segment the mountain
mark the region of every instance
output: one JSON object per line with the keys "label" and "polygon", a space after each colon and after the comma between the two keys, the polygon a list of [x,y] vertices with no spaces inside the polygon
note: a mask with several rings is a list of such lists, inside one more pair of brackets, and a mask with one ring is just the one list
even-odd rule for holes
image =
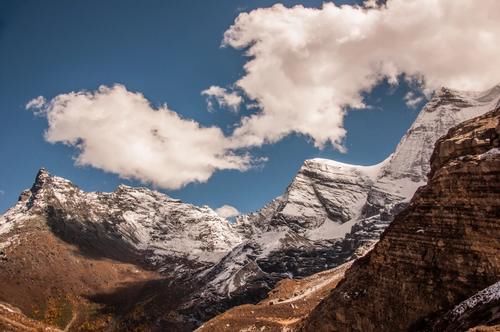
{"label": "mountain", "polygon": [[[196,287],[196,274],[214,264],[242,240],[228,222],[208,207],[197,207],[144,188],[119,187],[112,193],[86,193],[66,179],[50,175],[46,170],[41,169],[32,188],[22,193],[17,204],[0,217],[0,280],[3,286],[0,290],[0,303],[5,303],[30,317],[62,328],[91,322],[92,326],[123,325],[169,328],[178,321],[169,317],[161,319],[181,304],[183,296]],[[174,329],[191,330],[190,325],[182,321]]]}
{"label": "mountain", "polygon": [[0,231],[23,227],[31,216],[44,215],[48,216],[48,224],[61,238],[85,247],[89,250],[106,251],[113,257],[117,252],[121,258],[128,257],[133,261],[139,259],[144,264],[155,267],[162,272],[169,273],[173,270],[180,275],[186,269],[190,271],[195,267],[211,266],[241,241],[240,236],[231,229],[231,225],[208,207],[199,207],[184,203],[160,193],[144,188],[135,188],[120,185],[114,193],[85,193],[66,179],[50,175],[45,169],[40,169],[32,188],[23,192],[18,203],[0,218]]}
{"label": "mountain", "polygon": [[363,257],[344,264],[334,269],[321,272],[308,277],[281,280],[264,300],[255,305],[243,305],[235,307],[203,324],[197,331],[371,331],[434,331],[438,332],[481,331],[497,331],[500,326],[500,241],[500,131],[500,105],[497,110],[459,125],[438,141],[430,163],[429,183],[418,190],[406,208],[396,216],[392,224],[388,227],[377,245]]}
{"label": "mountain", "polygon": [[418,190],[407,207],[395,218],[373,250],[364,257],[356,261],[333,292],[314,309],[303,326],[303,331],[464,331],[482,325],[500,325],[498,282],[500,278],[500,129],[500,107],[493,111],[456,126],[438,141],[431,158],[428,184]]}
{"label": "mountain", "polygon": [[[395,151],[388,159],[375,166],[355,166],[322,159],[307,160],[283,195],[275,199],[258,212],[241,217],[233,224],[222,218],[209,208],[190,205],[150,189],[119,186],[113,193],[85,192],[69,181],[40,170],[32,187],[21,194],[18,203],[0,217],[0,282],[4,285],[0,289],[0,324],[17,316],[28,324],[34,319],[61,329],[82,330],[125,330],[130,329],[188,331],[229,308],[240,304],[260,302],[281,279],[308,276],[321,271],[332,269],[354,258],[362,256],[375,242],[397,213],[405,207],[416,188],[424,183],[434,142],[452,126],[464,120],[491,110],[499,103],[500,90],[499,86],[483,93],[460,92],[447,89],[440,89],[420,114]],[[6,307],[25,316],[7,314]]]}
{"label": "mountain", "polygon": [[[484,92],[464,92],[441,88],[422,110],[414,123],[399,143],[394,153],[381,163],[371,166],[357,166],[324,159],[306,160],[296,176],[283,195],[275,199],[258,212],[238,217],[235,227],[246,240],[237,246],[205,275],[206,286],[192,296],[191,305],[196,304],[198,318],[202,321],[217,313],[235,305],[259,301],[280,279],[294,277],[305,277],[324,270],[334,268],[354,258],[362,256],[379,238],[398,212],[404,209],[417,188],[425,184],[430,167],[429,162],[436,141],[452,127],[464,121],[492,110],[500,103],[500,84]],[[185,312],[192,311],[190,306]]]}

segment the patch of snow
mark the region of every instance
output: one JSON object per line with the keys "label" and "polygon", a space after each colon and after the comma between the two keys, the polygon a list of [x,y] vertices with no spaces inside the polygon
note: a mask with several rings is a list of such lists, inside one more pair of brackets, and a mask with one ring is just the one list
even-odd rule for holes
{"label": "patch of snow", "polygon": [[19,313],[19,311],[17,310],[12,309],[10,306],[2,304],[3,303],[0,303],[0,307],[5,310],[11,313]]}
{"label": "patch of snow", "polygon": [[354,218],[344,223],[339,223],[328,219],[319,227],[306,232],[306,238],[313,240],[329,240],[341,238],[345,237],[346,234],[350,232],[352,227],[352,226],[358,221]]}
{"label": "patch of snow", "polygon": [[500,155],[500,148],[493,148],[480,155],[479,156],[480,159],[489,159],[494,158],[499,155]]}
{"label": "patch of snow", "polygon": [[486,304],[496,300],[500,300],[500,281],[477,293],[468,299],[464,301],[458,305],[452,310],[452,314],[454,317],[458,317],[465,313],[468,310],[480,305]]}
{"label": "patch of snow", "polygon": [[258,234],[256,240],[262,250],[258,257],[266,257],[272,252],[278,249],[282,246],[282,243],[286,236],[286,231],[269,231],[269,232]]}
{"label": "patch of snow", "polygon": [[319,158],[315,158],[307,160],[306,162],[315,163],[322,165],[327,165],[332,168],[335,168],[342,171],[342,173],[351,173],[356,175],[365,176],[372,179],[376,179],[384,165],[390,160],[390,157],[377,164],[367,166],[350,164],[339,162],[334,160]]}

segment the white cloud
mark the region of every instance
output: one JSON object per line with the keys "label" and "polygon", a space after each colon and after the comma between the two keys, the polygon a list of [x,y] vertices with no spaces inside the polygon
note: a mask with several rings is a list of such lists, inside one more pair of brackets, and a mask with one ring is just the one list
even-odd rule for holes
{"label": "white cloud", "polygon": [[39,109],[43,107],[46,103],[46,99],[42,96],[38,96],[27,103],[26,108],[27,109]]}
{"label": "white cloud", "polygon": [[225,32],[223,44],[239,49],[245,49],[249,59],[244,68],[246,73],[234,84],[259,104],[261,110],[243,119],[232,137],[234,146],[256,146],[277,141],[291,133],[303,134],[311,138],[316,146],[321,147],[328,143],[341,150],[345,132],[343,123],[346,107],[364,108],[362,93],[368,92],[384,78],[395,85],[401,77],[419,82],[424,93],[428,94],[437,87],[444,86],[456,89],[482,90],[491,87],[500,80],[500,69],[498,65],[500,22],[496,14],[500,12],[500,0],[483,0],[480,4],[475,0],[388,0],[386,6],[378,6],[375,1],[369,1],[363,6],[339,6],[326,2],[320,10],[301,6],[287,8],[279,4],[273,7],[240,14],[233,25]]}
{"label": "white cloud", "polygon": [[209,110],[213,110],[213,101],[217,102],[220,107],[225,107],[229,108],[232,112],[238,112],[240,104],[243,102],[243,98],[235,92],[228,92],[227,89],[216,86],[210,86],[207,90],[202,91],[202,95],[207,96],[207,102]]}
{"label": "white cloud", "polygon": [[4,195],[5,193],[5,191],[4,190],[0,190],[0,196]]}
{"label": "white cloud", "polygon": [[76,165],[87,165],[118,174],[124,178],[132,178],[164,188],[171,189],[179,188],[191,182],[206,182],[215,171],[229,169],[244,171],[251,167],[252,161],[248,155],[234,153],[230,148],[228,139],[218,127],[203,127],[195,121],[182,118],[165,105],[157,109],[153,108],[141,93],[129,92],[122,84],[111,87],[101,86],[96,92],[73,92],[59,95],[47,103],[39,103],[40,97],[28,102],[27,107],[46,117],[48,121],[48,128],[45,134],[45,139],[52,143],[60,142],[77,148],[79,152],[76,158]]}
{"label": "white cloud", "polygon": [[224,218],[231,218],[240,215],[240,213],[235,207],[228,205],[223,205],[215,210],[216,213],[220,216]]}
{"label": "white cloud", "polygon": [[416,108],[423,100],[424,102],[424,97],[422,96],[420,96],[411,91],[410,91],[405,95],[404,99],[406,103],[407,106],[411,108]]}
{"label": "white cloud", "polygon": [[[59,95],[47,103],[43,96],[34,99],[25,106],[48,118],[48,128],[44,137],[51,143],[60,142],[76,147],[79,152],[76,158],[77,165],[88,165],[166,188],[179,188],[188,183],[207,181],[215,171],[229,169],[244,171],[252,165],[251,157],[240,150],[275,142],[292,133],[304,135],[319,148],[329,144],[342,151],[346,132],[343,123],[347,108],[366,108],[362,94],[370,91],[384,79],[395,85],[402,77],[413,82],[426,96],[440,85],[455,89],[482,90],[500,82],[500,69],[498,65],[500,26],[496,13],[500,13],[500,0],[482,0],[480,4],[475,0],[388,0],[386,5],[379,5],[377,1],[369,0],[362,6],[339,6],[326,2],[321,9],[299,7],[287,8],[281,5],[240,14],[224,36],[223,45],[245,50],[249,58],[244,67],[245,73],[233,86],[236,91],[213,86],[202,92],[208,98],[209,106],[215,102],[236,112],[243,101],[240,92],[250,99],[249,105],[258,105],[253,114],[243,117],[230,136],[225,136],[219,127],[203,127],[195,121],[183,118],[165,106],[155,110],[140,93],[128,92],[124,86],[101,87],[95,92],[75,92]],[[408,95],[405,102],[415,106],[419,95]]]}

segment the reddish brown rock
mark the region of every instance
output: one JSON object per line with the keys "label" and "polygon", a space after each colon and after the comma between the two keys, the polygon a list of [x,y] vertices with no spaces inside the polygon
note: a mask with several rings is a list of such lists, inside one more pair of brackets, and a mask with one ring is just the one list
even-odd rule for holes
{"label": "reddish brown rock", "polygon": [[428,184],[417,191],[408,208],[396,217],[372,252],[356,262],[339,285],[311,314],[301,327],[305,331],[398,331],[430,329],[434,320],[457,304],[500,280],[500,108],[492,112],[459,125],[438,141],[432,158]]}
{"label": "reddish brown rock", "polygon": [[351,261],[333,269],[324,271],[302,279],[287,279],[281,280],[273,290],[269,293],[267,298],[255,305],[247,304],[235,307],[219,315],[205,323],[196,330],[197,332],[267,331],[272,332],[291,331],[295,329],[302,319],[304,319],[311,311],[337,284],[342,278],[347,268],[351,266]]}

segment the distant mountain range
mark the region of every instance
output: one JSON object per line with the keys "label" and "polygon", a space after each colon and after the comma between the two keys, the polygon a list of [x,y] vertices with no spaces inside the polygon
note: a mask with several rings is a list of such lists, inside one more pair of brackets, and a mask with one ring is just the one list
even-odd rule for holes
{"label": "distant mountain range", "polygon": [[[84,192],[69,181],[49,174],[45,169],[40,170],[32,187],[21,194],[18,203],[0,217],[0,323],[0,327],[9,330],[47,327],[66,330],[191,330],[205,321],[235,305],[259,302],[281,279],[306,277],[325,270],[334,268],[363,255],[373,246],[398,213],[412,208],[410,201],[417,188],[425,184],[428,172],[437,172],[442,156],[434,154],[431,169],[430,164],[435,142],[457,124],[500,107],[500,85],[481,93],[461,92],[443,88],[435,93],[401,141],[395,152],[380,164],[372,166],[356,166],[323,159],[307,160],[284,193],[258,212],[238,217],[233,225],[209,208],[190,205],[149,189],[120,186],[112,193]],[[320,328],[315,312],[305,326]],[[417,314],[395,313],[401,319],[418,319]],[[468,294],[463,293],[445,302],[448,306]],[[366,257],[378,257],[382,243]],[[446,140],[439,143],[444,156],[448,153]],[[334,310],[324,304],[314,311],[323,314],[325,310]],[[358,328],[369,330],[373,325],[361,322]],[[402,328],[396,319],[386,327]],[[376,266],[371,264],[366,271],[373,274]],[[481,279],[478,286],[487,284]]]}

